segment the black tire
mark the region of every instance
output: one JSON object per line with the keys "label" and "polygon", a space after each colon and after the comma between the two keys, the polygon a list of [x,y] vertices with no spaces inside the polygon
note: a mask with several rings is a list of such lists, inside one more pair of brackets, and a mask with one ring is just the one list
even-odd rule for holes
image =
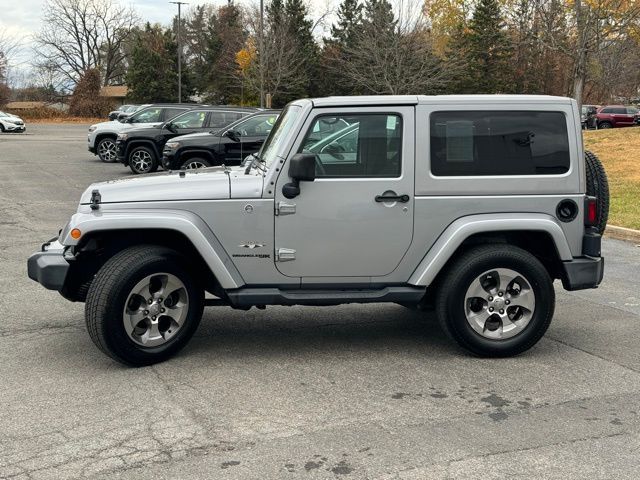
{"label": "black tire", "polygon": [[[96,151],[101,161],[107,163],[113,163],[117,161],[117,157],[115,147],[115,139],[110,137],[105,137],[98,142],[96,146]],[[107,156],[103,151],[106,151],[113,152],[112,155]]]}
{"label": "black tire", "polygon": [[0,132],[3,133],[5,132],[5,129],[3,125],[1,123],[0,126]]}
{"label": "black tire", "polygon": [[596,155],[589,151],[585,151],[586,181],[586,194],[597,198],[597,219],[595,225],[601,235],[605,230],[608,219],[610,201],[610,197],[607,174],[601,162]]}
{"label": "black tire", "polygon": [[[203,158],[198,157],[194,157],[184,161],[181,167],[181,168],[186,169],[201,168],[210,167],[213,165],[210,161]],[[201,166],[195,167],[190,165],[195,165],[193,164],[197,164]]]}
{"label": "black tire", "polygon": [[[132,149],[129,154],[128,161],[131,171],[135,174],[142,174],[155,172],[158,169],[159,165],[157,157],[155,153],[151,148],[144,146],[139,146]],[[145,159],[139,162],[138,158]]]}
{"label": "black tire", "polygon": [[604,121],[597,124],[597,126],[598,129],[608,129],[613,128],[613,126],[610,122]]}
{"label": "black tire", "polygon": [[[108,260],[98,272],[89,289],[85,306],[85,316],[87,328],[92,341],[106,354],[118,362],[132,366],[143,366],[161,362],[171,357],[184,347],[197,329],[202,315],[204,303],[204,291],[197,281],[196,276],[183,267],[189,263],[176,252],[168,248],[150,245],[142,245],[125,249]],[[188,295],[188,305],[186,317],[179,330],[166,343],[153,347],[144,347],[134,342],[124,330],[124,313],[125,305],[133,288],[141,279],[158,272],[165,272],[175,276],[183,283]]]}
{"label": "black tire", "polygon": [[[503,245],[486,245],[470,249],[448,267],[443,277],[439,281],[439,287],[436,294],[436,312],[440,325],[450,338],[463,348],[476,355],[484,357],[505,357],[519,354],[529,349],[540,340],[548,328],[554,313],[555,303],[555,293],[552,279],[543,265],[537,258],[528,252],[515,246]],[[470,285],[485,272],[504,267],[513,270],[526,278],[535,294],[535,306],[529,323],[517,335],[504,339],[489,339],[476,332],[467,320],[465,312],[465,295]]]}

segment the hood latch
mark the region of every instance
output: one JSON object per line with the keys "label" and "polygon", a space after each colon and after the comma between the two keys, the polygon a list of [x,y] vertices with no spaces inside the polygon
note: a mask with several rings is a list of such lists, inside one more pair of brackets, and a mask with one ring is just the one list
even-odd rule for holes
{"label": "hood latch", "polygon": [[98,189],[96,189],[92,191],[92,192],[90,204],[90,208],[93,210],[97,210],[100,208],[99,205],[101,202],[101,195]]}

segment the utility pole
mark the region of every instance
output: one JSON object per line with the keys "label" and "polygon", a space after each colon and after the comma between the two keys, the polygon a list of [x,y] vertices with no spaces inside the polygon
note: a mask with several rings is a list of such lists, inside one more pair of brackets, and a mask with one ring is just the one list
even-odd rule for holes
{"label": "utility pole", "polygon": [[178,7],[178,18],[177,33],[178,55],[178,103],[182,103],[182,85],[181,62],[182,51],[181,32],[181,5],[186,5],[186,2],[176,1],[170,1],[169,4],[176,4]]}
{"label": "utility pole", "polygon": [[264,0],[260,0],[260,6],[259,37],[259,58],[260,80],[260,107],[264,108],[265,99],[264,94],[264,57],[263,53],[264,41],[263,37],[264,35]]}

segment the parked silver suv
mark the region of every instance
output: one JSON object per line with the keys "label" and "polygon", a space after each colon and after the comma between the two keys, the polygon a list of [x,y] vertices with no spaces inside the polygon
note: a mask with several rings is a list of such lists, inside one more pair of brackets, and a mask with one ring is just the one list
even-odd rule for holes
{"label": "parked silver suv", "polygon": [[204,305],[226,305],[240,309],[270,305],[334,305],[346,303],[392,302],[419,309],[434,308],[445,331],[465,349],[482,356],[510,356],[527,350],[543,336],[554,314],[554,279],[560,279],[565,290],[596,288],[603,276],[600,241],[608,206],[606,176],[595,156],[583,152],[580,113],[576,102],[567,98],[543,96],[379,96],[305,99],[288,104],[258,154],[249,165],[163,173],[95,184],[83,193],[77,212],[57,236],[28,259],[28,276],[73,301],[86,301],[86,322],[91,337],[100,349],[123,364],[146,365],[166,359],[184,346],[198,326]]}

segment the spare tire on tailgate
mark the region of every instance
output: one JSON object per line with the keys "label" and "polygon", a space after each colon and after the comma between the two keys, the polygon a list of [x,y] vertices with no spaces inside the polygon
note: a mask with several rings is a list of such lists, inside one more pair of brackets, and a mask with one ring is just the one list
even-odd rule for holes
{"label": "spare tire on tailgate", "polygon": [[595,225],[601,235],[604,231],[607,223],[609,210],[609,190],[607,176],[604,167],[596,155],[589,151],[585,151],[586,179],[586,194],[597,198],[597,216]]}

